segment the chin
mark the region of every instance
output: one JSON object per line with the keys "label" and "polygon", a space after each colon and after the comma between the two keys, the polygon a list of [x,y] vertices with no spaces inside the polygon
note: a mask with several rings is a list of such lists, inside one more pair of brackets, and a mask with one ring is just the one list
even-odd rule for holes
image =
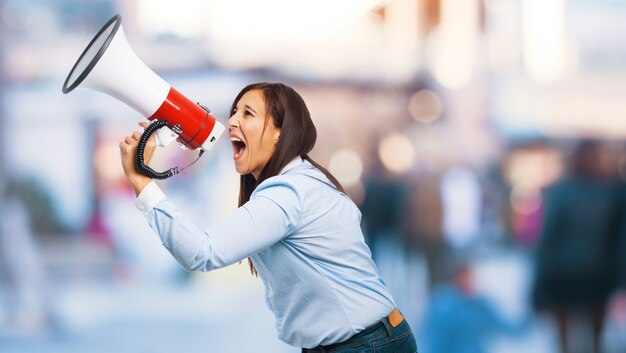
{"label": "chin", "polygon": [[245,175],[250,173],[251,172],[247,170],[240,167],[235,166],[235,169],[237,173],[241,175]]}

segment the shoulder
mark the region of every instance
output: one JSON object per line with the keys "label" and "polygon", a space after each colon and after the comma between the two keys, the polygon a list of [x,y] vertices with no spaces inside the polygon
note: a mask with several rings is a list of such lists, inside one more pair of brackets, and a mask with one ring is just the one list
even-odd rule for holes
{"label": "shoulder", "polygon": [[283,205],[292,204],[299,205],[305,196],[308,188],[307,187],[306,182],[300,174],[293,174],[283,174],[271,177],[267,179],[257,186],[251,196],[251,200],[259,198],[267,198]]}
{"label": "shoulder", "polygon": [[252,197],[263,195],[273,194],[278,193],[292,193],[297,195],[301,193],[303,188],[302,185],[302,181],[297,177],[293,175],[279,175],[268,178],[264,181],[258,185],[252,194]]}
{"label": "shoulder", "polygon": [[303,161],[301,164],[287,171],[282,174],[271,177],[261,183],[257,188],[258,191],[268,188],[275,187],[291,187],[300,189],[318,185],[321,183],[326,184],[333,185],[331,181],[319,170],[312,165],[307,161]]}
{"label": "shoulder", "polygon": [[330,187],[334,187],[331,181],[320,171],[305,160],[302,164],[282,174],[271,177],[261,183],[255,190],[250,198],[266,196],[269,197],[285,196],[294,197],[301,201],[312,192],[319,192],[321,188],[326,189]]}

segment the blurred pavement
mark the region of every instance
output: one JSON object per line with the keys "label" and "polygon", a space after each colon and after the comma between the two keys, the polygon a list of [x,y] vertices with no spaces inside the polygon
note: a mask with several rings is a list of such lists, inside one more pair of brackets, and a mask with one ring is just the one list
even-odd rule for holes
{"label": "blurred pavement", "polygon": [[[6,324],[0,327],[0,352],[21,353],[71,353],[75,352],[106,353],[153,353],[182,351],[231,352],[295,352],[300,351],[277,340],[272,316],[263,302],[263,287],[261,281],[249,275],[246,262],[210,273],[195,273],[188,278],[170,279],[161,281],[133,279],[133,275],[123,275],[106,272],[106,263],[111,260],[105,251],[88,245],[72,242],[56,243],[43,249],[47,265],[51,269],[46,296],[51,297],[52,322],[48,328],[37,322],[23,324],[21,328]],[[7,296],[7,287],[0,285],[0,299]],[[66,251],[64,257],[58,256],[64,246]],[[5,313],[0,308],[0,323]],[[109,269],[116,267],[109,263]]]}

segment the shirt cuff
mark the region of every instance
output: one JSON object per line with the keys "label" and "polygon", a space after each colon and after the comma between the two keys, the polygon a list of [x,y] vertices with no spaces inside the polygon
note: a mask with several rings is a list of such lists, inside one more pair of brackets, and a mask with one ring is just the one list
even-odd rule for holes
{"label": "shirt cuff", "polygon": [[152,181],[148,184],[147,184],[137,197],[135,204],[135,207],[139,210],[146,216],[153,210],[157,203],[166,198],[165,194],[163,192],[155,182]]}

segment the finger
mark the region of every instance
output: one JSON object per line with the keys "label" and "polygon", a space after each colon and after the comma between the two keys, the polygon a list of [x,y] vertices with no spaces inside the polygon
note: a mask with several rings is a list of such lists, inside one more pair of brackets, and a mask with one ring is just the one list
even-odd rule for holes
{"label": "finger", "polygon": [[140,132],[136,131],[134,131],[131,136],[136,140],[139,140],[141,138],[142,134]]}
{"label": "finger", "polygon": [[131,148],[125,141],[123,141],[119,143],[119,147],[120,151],[121,154],[125,154],[129,153],[129,152]]}
{"label": "finger", "polygon": [[139,122],[138,125],[145,129],[146,128],[150,125],[147,122],[143,121],[141,122]]}
{"label": "finger", "polygon": [[126,138],[125,136],[124,142],[128,144],[129,145],[135,145],[137,144],[137,140],[132,137],[128,136]]}

